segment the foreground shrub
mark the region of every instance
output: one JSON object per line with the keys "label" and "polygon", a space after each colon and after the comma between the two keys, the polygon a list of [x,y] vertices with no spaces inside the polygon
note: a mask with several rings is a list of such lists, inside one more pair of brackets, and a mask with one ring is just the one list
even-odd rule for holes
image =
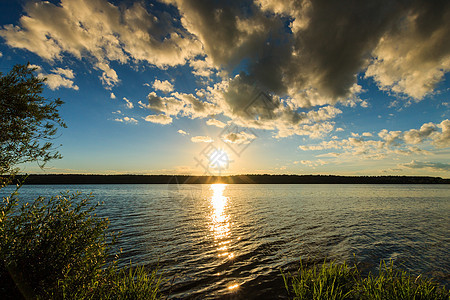
{"label": "foreground shrub", "polygon": [[450,299],[450,292],[429,279],[421,277],[412,277],[407,272],[395,269],[392,261],[388,265],[382,260],[378,275],[370,274],[364,279],[356,266],[350,267],[345,263],[338,265],[333,262],[324,262],[321,266],[314,264],[309,267],[301,262],[298,273],[294,274],[288,273],[282,274],[286,288],[292,299],[365,299],[369,300],[376,299],[413,299],[417,300],[424,299],[439,299],[446,300]]}
{"label": "foreground shrub", "polygon": [[36,298],[47,299],[79,299],[83,298],[98,299],[137,299],[132,295],[139,295],[139,299],[156,299],[158,295],[161,278],[154,272],[148,275],[143,267],[127,270],[119,270],[115,261],[111,260],[113,246],[117,237],[107,232],[109,223],[107,219],[97,217],[94,212],[97,205],[90,204],[91,196],[83,198],[79,194],[63,195],[49,198],[39,197],[32,202],[18,206],[17,191],[3,200],[0,213],[0,295],[12,299],[32,299]]}

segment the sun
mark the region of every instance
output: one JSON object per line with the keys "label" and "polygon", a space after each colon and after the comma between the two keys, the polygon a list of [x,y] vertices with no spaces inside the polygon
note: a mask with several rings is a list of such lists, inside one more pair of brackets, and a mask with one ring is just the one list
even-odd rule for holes
{"label": "sun", "polygon": [[220,170],[224,170],[229,168],[230,161],[228,153],[224,150],[220,148],[218,148],[211,153],[209,157],[209,163],[210,167]]}

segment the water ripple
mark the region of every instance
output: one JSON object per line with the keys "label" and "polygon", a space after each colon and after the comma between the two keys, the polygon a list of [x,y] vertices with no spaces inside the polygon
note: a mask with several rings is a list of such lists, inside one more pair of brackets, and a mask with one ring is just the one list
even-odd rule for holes
{"label": "water ripple", "polygon": [[[159,264],[168,280],[164,288],[170,299],[230,299],[286,299],[280,270],[296,270],[300,259],[321,262],[325,258],[352,261],[355,254],[364,272],[375,271],[381,259],[391,259],[414,274],[423,274],[437,277],[443,284],[449,284],[450,264],[450,227],[450,187],[442,185],[218,185],[184,185],[178,186],[156,185],[86,185],[77,187],[81,192],[94,194],[96,200],[106,203],[96,211],[99,216],[108,217],[111,223],[110,230],[123,231],[118,247],[123,248],[120,264],[145,264],[151,268]],[[61,191],[74,190],[74,186],[24,186],[21,190],[22,197],[31,199],[37,195],[54,195]]]}

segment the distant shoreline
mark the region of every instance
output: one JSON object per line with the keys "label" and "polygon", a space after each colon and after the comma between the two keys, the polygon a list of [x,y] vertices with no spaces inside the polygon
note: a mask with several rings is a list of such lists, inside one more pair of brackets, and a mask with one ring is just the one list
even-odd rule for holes
{"label": "distant shoreline", "polygon": [[440,177],[416,176],[346,176],[324,175],[267,175],[269,174],[258,175],[207,176],[171,175],[95,175],[73,174],[31,174],[26,177],[26,175],[17,175],[14,183],[22,182],[26,178],[24,185],[51,184],[154,184],[207,184],[216,183],[239,184],[450,184],[450,179],[444,179]]}

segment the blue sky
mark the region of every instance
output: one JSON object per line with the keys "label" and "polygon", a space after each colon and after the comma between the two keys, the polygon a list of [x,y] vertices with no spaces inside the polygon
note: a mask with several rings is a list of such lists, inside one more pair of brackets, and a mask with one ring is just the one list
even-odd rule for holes
{"label": "blue sky", "polygon": [[160,174],[239,174],[243,173],[369,175],[422,175],[450,177],[450,123],[449,119],[450,87],[450,4],[416,0],[406,5],[395,1],[281,1],[265,0],[243,1],[199,1],[167,0],[159,2],[90,0],[32,1],[1,1],[0,54],[0,72],[7,73],[13,65],[29,63],[37,68],[36,74],[48,78],[44,93],[49,98],[60,98],[65,101],[61,113],[68,126],[55,141],[64,159],[50,162],[43,171],[34,163],[22,166],[24,173]]}

